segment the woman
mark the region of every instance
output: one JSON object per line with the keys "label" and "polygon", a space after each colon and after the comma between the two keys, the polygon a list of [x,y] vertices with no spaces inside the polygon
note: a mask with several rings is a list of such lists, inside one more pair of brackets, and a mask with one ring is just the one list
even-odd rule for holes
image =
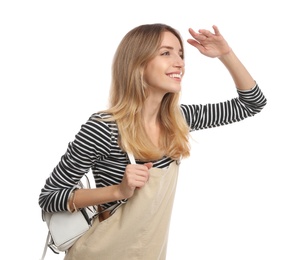
{"label": "woman", "polygon": [[[265,106],[266,100],[255,81],[226,42],[216,26],[213,26],[214,33],[207,30],[188,30],[193,38],[186,41],[196,48],[205,56],[219,59],[228,70],[238,91],[238,97],[221,103],[209,105],[180,105],[179,100],[182,80],[185,70],[183,42],[178,32],[171,27],[163,24],[146,24],[134,28],[125,35],[117,49],[112,65],[112,82],[109,108],[93,114],[85,124],[83,124],[74,141],[70,143],[66,152],[45,183],[39,198],[40,207],[48,212],[68,211],[72,212],[90,205],[98,205],[101,213],[99,218],[95,219],[93,227],[73,245],[65,255],[65,259],[166,259],[168,231],[174,196],[180,159],[190,155],[189,135],[191,131],[223,125],[239,121],[256,114]],[[95,180],[96,189],[76,189],[76,183],[91,169]],[[134,155],[136,162],[130,163],[128,153]]]}

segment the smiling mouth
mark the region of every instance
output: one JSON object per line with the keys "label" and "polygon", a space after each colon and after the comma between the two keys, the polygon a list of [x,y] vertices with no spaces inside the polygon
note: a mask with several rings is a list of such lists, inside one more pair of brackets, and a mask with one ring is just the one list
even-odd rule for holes
{"label": "smiling mouth", "polygon": [[182,73],[178,74],[169,74],[168,76],[171,78],[176,78],[181,79],[182,77]]}

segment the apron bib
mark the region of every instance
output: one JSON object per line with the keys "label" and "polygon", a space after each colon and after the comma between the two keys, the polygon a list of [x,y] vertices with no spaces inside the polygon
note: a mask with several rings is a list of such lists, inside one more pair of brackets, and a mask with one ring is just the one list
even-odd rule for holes
{"label": "apron bib", "polygon": [[117,209],[115,213],[105,220],[101,222],[96,218],[91,228],[79,239],[74,244],[65,255],[65,260],[139,260],[165,260],[167,247],[168,235],[172,209],[176,187],[179,167],[176,160],[169,165],[168,169],[150,168],[150,178],[143,188],[136,189],[134,195],[124,204]]}

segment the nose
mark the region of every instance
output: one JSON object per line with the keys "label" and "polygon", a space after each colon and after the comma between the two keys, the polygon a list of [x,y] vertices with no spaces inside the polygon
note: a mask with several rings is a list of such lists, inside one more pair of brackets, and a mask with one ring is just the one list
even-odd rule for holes
{"label": "nose", "polygon": [[182,57],[181,56],[177,56],[177,57],[174,63],[174,67],[180,68],[184,68],[185,64],[185,63]]}

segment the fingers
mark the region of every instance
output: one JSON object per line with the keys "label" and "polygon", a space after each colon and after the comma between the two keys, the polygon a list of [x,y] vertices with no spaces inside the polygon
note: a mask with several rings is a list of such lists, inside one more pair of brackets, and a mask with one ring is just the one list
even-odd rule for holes
{"label": "fingers", "polygon": [[194,39],[188,39],[187,42],[201,51],[202,46],[201,45],[209,39],[212,35],[209,31],[205,30],[202,29],[197,32],[199,33],[195,32],[191,27],[189,30],[189,32],[193,38]]}
{"label": "fingers", "polygon": [[218,27],[215,25],[212,26],[212,27],[214,31],[214,34],[208,30],[204,29],[199,29],[197,34],[197,32],[196,32],[191,28],[189,28],[189,32],[195,39],[199,41],[206,40],[206,39],[211,37],[215,35],[215,36],[219,36],[220,34]]}
{"label": "fingers", "polygon": [[204,29],[200,29],[198,32],[200,33],[200,36],[204,36],[206,38],[212,37],[214,35],[208,30]]}
{"label": "fingers", "polygon": [[203,55],[214,58],[216,57],[220,57],[224,55],[230,53],[231,49],[228,44],[224,38],[221,34],[217,26],[213,25],[212,27],[214,31],[214,34],[210,31],[205,29],[201,29],[196,32],[192,29],[190,27],[189,31],[191,35],[193,38],[192,39],[188,39],[187,42],[198,49]]}
{"label": "fingers", "polygon": [[144,165],[140,165],[136,164],[132,165],[132,164],[127,166],[126,169],[124,177],[126,182],[129,187],[140,188],[144,186],[148,180],[149,178],[149,170],[152,166],[152,163],[145,163]]}
{"label": "fingers", "polygon": [[127,165],[122,181],[118,187],[119,187],[119,192],[121,197],[125,198],[129,198],[133,196],[135,189],[143,187],[147,182],[149,179],[149,175],[150,177],[149,169],[154,165],[151,163],[146,163],[143,165],[135,164],[131,164]]}
{"label": "fingers", "polygon": [[208,38],[204,35],[200,33],[195,32],[192,28],[189,28],[189,32],[193,38],[189,39],[187,39],[187,42],[196,48],[201,52],[202,52],[203,45],[202,47],[201,43],[202,42]]}
{"label": "fingers", "polygon": [[216,36],[219,36],[220,34],[220,32],[217,26],[215,25],[212,26],[212,27]]}
{"label": "fingers", "polygon": [[152,168],[153,164],[153,163],[150,162],[148,163],[143,164],[149,169]]}

